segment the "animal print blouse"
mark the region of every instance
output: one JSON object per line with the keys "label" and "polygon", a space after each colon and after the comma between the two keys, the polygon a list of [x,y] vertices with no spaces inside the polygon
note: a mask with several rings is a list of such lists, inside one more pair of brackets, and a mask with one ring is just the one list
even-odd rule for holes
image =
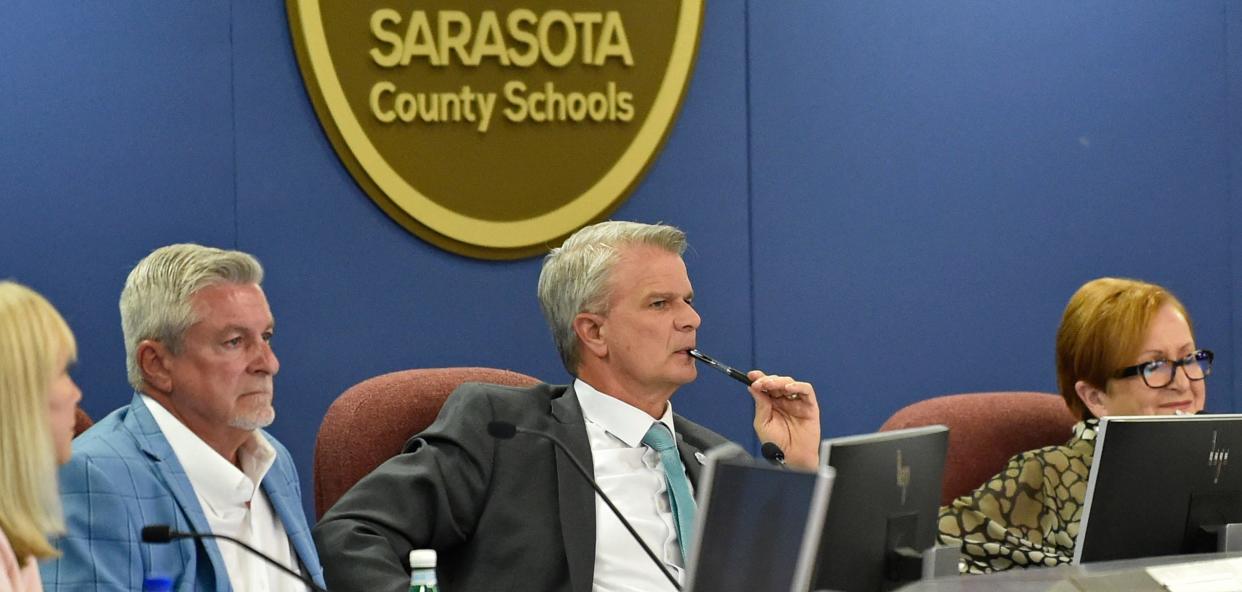
{"label": "animal print blouse", "polygon": [[1098,420],[1092,419],[1074,425],[1072,438],[1064,445],[1047,447],[1022,453],[1012,457],[1002,471],[971,493],[958,498],[939,512],[939,539],[941,544],[961,546],[962,558],[959,568],[962,573],[985,573],[1018,567],[1059,565],[1072,562],[1093,455]]}

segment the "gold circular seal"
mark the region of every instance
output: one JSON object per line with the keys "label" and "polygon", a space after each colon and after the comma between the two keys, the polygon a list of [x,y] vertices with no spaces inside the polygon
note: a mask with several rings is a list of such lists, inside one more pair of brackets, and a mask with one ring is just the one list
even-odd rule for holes
{"label": "gold circular seal", "polygon": [[477,258],[510,259],[543,253],[582,226],[608,216],[634,188],[666,139],[687,89],[697,49],[703,15],[703,0],[493,2],[366,0],[340,2],[286,0],[300,70],[320,121],[343,163],[366,193],[392,218],[423,239],[455,253]]}

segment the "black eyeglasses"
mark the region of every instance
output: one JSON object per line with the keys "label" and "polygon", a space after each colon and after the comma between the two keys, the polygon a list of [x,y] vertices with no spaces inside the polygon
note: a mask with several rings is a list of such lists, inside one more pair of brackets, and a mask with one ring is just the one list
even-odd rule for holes
{"label": "black eyeglasses", "polygon": [[1209,350],[1197,350],[1181,359],[1173,361],[1162,359],[1155,360],[1120,369],[1115,373],[1114,378],[1124,378],[1136,375],[1141,375],[1144,382],[1149,388],[1164,388],[1173,382],[1177,368],[1181,367],[1189,380],[1198,381],[1205,379],[1211,372],[1215,353]]}

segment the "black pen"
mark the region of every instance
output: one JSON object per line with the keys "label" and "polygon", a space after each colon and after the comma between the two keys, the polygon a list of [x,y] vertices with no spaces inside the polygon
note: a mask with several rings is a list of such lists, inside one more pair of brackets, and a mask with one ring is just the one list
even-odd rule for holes
{"label": "black pen", "polygon": [[696,348],[688,351],[689,355],[701,361],[732,378],[750,387],[753,382],[746,374],[734,368],[724,364],[707,355]]}

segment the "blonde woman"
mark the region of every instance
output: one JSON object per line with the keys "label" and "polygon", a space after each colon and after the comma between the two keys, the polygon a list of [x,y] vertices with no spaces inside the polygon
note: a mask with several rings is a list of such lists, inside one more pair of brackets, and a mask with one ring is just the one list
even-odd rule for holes
{"label": "blonde woman", "polygon": [[82,394],[68,374],[69,367],[76,358],[76,342],[67,324],[47,300],[25,286],[9,281],[0,281],[0,592],[26,592],[43,590],[36,561],[57,555],[47,537],[62,532],[63,526],[56,477],[58,466],[70,458],[76,405]]}

